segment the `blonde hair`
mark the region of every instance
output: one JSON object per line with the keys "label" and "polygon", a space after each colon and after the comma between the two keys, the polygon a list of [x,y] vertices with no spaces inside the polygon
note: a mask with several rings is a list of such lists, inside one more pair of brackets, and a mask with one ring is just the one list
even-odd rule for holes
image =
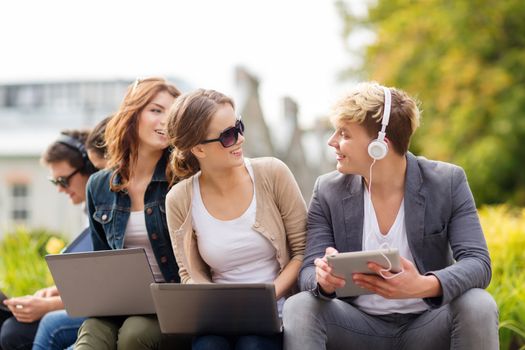
{"label": "blonde hair", "polygon": [[[384,92],[382,86],[375,82],[364,82],[358,84],[348,92],[335,104],[332,119],[335,122],[341,121],[352,122],[362,124],[370,137],[376,138],[381,127],[382,118],[384,106]],[[402,90],[394,88],[389,88],[392,96],[392,103],[389,123],[386,129],[386,136],[390,142],[394,151],[401,155],[405,154],[408,150],[410,144],[410,140],[413,134],[418,127],[420,122],[420,113],[417,102]]]}
{"label": "blonde hair", "polygon": [[178,98],[170,110],[167,123],[167,132],[169,143],[174,149],[171,155],[170,162],[170,168],[173,175],[171,183],[190,177],[200,170],[200,166],[196,157],[192,154],[191,149],[206,138],[211,120],[221,105],[228,104],[234,108],[234,103],[232,99],[218,91],[212,90],[199,89],[192,92],[184,94]]}
{"label": "blonde hair", "polygon": [[[108,122],[105,132],[104,137],[107,148],[107,167],[113,169],[113,173],[111,177],[110,185],[111,191],[120,191],[127,187],[133,172],[131,165],[137,162],[139,141],[138,136],[138,120],[141,112],[155,97],[159,93],[165,91],[176,98],[180,95],[180,91],[173,85],[169,83],[163,78],[148,78],[140,80],[138,78],[129,88],[121,104],[119,109],[115,114]],[[120,184],[115,184],[113,180],[118,173],[121,178]],[[172,177],[168,169],[166,175],[168,179]]]}

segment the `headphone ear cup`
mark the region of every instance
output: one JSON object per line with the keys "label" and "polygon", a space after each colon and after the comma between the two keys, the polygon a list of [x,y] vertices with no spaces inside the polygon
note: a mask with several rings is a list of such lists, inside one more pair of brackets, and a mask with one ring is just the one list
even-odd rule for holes
{"label": "headphone ear cup", "polygon": [[368,149],[368,153],[370,157],[376,160],[379,160],[383,158],[387,155],[388,151],[388,147],[387,143],[381,140],[377,139],[375,139],[369,144]]}
{"label": "headphone ear cup", "polygon": [[84,159],[84,167],[83,167],[88,174],[92,174],[98,171],[98,168],[96,168],[87,155],[86,156]]}
{"label": "headphone ear cup", "polygon": [[87,151],[83,143],[79,140],[70,136],[62,133],[56,142],[63,144],[68,147],[77,151],[81,154],[83,163],[82,170],[89,175],[94,173],[99,170],[93,165],[88,156]]}

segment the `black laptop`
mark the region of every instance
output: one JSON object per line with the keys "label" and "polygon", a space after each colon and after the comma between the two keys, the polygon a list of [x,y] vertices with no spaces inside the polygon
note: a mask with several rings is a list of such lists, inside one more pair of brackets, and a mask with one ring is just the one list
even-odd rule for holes
{"label": "black laptop", "polygon": [[281,321],[278,315],[274,284],[198,284],[154,283],[150,287],[162,333],[169,334],[248,334],[252,335],[263,334],[273,334],[281,332]]}

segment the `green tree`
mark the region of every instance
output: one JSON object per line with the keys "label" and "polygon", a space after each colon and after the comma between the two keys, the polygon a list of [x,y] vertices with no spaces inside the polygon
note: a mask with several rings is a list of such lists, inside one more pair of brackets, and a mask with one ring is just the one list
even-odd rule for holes
{"label": "green tree", "polygon": [[347,41],[355,31],[365,28],[375,33],[375,41],[361,52],[364,62],[360,67],[346,71],[346,78],[358,76],[403,89],[420,100],[423,112],[422,124],[415,136],[411,150],[430,158],[453,162],[464,167],[478,204],[508,202],[520,205],[525,205],[525,134],[525,2],[521,0],[428,0],[420,1],[396,0],[380,0],[368,3],[368,16],[355,15],[347,2],[341,0],[336,3],[345,24],[344,36]]}

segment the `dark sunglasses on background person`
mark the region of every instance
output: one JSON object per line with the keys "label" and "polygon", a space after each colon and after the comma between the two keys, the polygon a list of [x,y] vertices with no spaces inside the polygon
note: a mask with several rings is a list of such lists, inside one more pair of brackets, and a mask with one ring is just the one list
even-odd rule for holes
{"label": "dark sunglasses on background person", "polygon": [[49,180],[52,184],[56,186],[58,185],[64,188],[68,188],[69,186],[69,181],[74,175],[78,173],[81,169],[79,168],[80,169],[76,169],[74,172],[67,176],[60,176],[56,178],[54,178],[50,177]]}
{"label": "dark sunglasses on background person", "polygon": [[244,129],[245,131],[244,125],[241,119],[238,119],[235,124],[235,126],[226,129],[220,133],[219,138],[206,140],[199,142],[203,144],[214,142],[220,142],[223,147],[227,148],[232,146],[237,143],[239,134],[243,135]]}

